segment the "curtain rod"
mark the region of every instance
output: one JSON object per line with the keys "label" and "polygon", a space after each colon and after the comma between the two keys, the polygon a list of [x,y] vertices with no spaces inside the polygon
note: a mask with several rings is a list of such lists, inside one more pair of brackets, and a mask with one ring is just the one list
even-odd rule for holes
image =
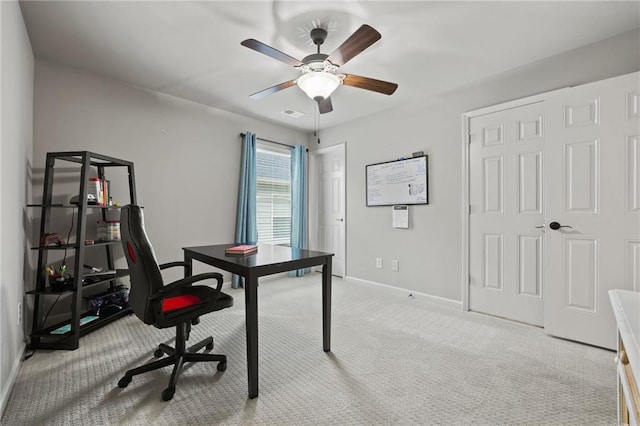
{"label": "curtain rod", "polygon": [[[295,148],[291,145],[280,142],[270,140],[258,137],[255,138],[258,140],[259,140],[272,143],[290,148]],[[239,135],[240,137],[244,137],[245,135],[245,133],[240,133]]]}

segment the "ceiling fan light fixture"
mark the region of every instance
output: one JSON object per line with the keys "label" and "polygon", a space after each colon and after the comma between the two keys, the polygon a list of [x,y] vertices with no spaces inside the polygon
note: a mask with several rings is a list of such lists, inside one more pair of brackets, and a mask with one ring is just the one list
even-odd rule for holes
{"label": "ceiling fan light fixture", "polygon": [[318,101],[328,98],[341,83],[341,79],[334,74],[323,71],[316,71],[318,72],[311,71],[300,76],[297,81],[298,86],[306,93],[309,98]]}

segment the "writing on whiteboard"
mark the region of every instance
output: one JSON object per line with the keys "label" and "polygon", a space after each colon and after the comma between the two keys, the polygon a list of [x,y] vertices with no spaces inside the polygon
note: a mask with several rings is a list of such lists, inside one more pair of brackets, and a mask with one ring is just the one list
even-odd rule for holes
{"label": "writing on whiteboard", "polygon": [[402,204],[428,204],[427,156],[411,158],[366,166],[367,206],[378,206]]}

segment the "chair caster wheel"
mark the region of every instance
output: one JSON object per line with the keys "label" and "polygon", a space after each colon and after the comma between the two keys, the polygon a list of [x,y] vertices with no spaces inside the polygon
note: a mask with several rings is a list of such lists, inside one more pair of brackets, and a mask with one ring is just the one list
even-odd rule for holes
{"label": "chair caster wheel", "polygon": [[162,400],[164,401],[168,401],[172,399],[174,395],[175,391],[175,387],[170,387],[163,390],[162,395]]}
{"label": "chair caster wheel", "polygon": [[225,361],[221,361],[223,362],[219,362],[217,366],[217,370],[222,372],[226,371],[227,367],[227,362]]}
{"label": "chair caster wheel", "polygon": [[213,342],[211,343],[210,343],[205,346],[206,350],[210,351],[213,350],[214,346]]}
{"label": "chair caster wheel", "polygon": [[127,387],[130,382],[132,381],[132,377],[124,375],[118,382],[118,387],[123,388]]}
{"label": "chair caster wheel", "polygon": [[164,353],[165,352],[160,349],[156,349],[153,354],[155,358],[159,358],[163,356]]}

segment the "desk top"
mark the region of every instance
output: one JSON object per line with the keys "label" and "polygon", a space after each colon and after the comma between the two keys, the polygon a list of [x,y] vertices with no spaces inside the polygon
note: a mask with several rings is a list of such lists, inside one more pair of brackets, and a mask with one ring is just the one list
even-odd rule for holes
{"label": "desk top", "polygon": [[183,247],[185,255],[208,264],[219,267],[233,273],[245,273],[249,270],[264,275],[322,264],[329,262],[333,254],[329,253],[288,247],[279,245],[259,244],[257,252],[249,255],[228,255],[224,253],[226,249],[237,244],[223,244],[219,245],[213,245],[189,247]]}
{"label": "desk top", "polygon": [[624,290],[610,290],[609,293],[619,332],[624,342],[628,357],[631,367],[635,374],[640,374],[640,292]]}

